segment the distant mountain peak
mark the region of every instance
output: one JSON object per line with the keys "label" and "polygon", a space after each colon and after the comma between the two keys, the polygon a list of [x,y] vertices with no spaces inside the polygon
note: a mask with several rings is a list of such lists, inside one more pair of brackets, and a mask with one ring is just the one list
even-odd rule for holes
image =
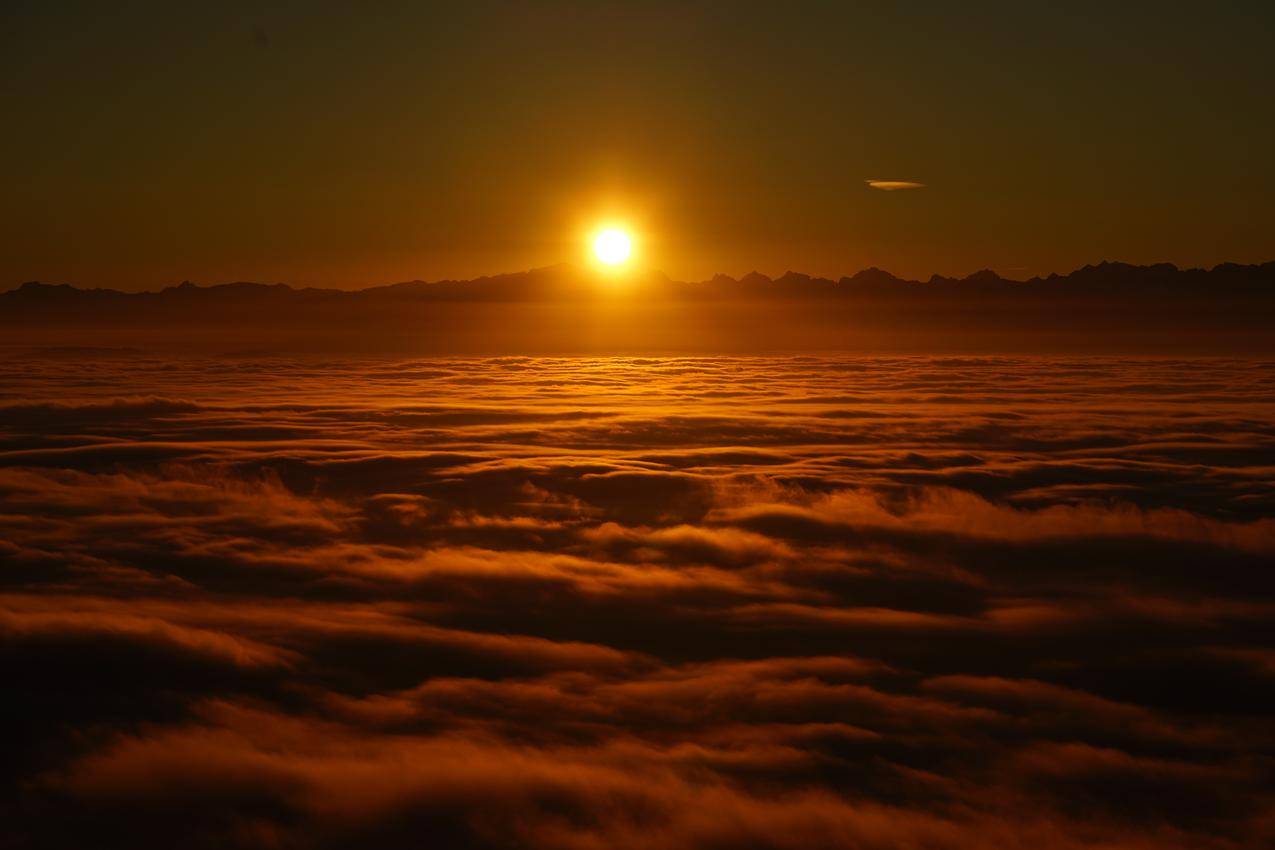
{"label": "distant mountain peak", "polygon": [[859,285],[872,285],[902,283],[903,281],[891,273],[874,266],[860,271],[850,278],[841,279]]}

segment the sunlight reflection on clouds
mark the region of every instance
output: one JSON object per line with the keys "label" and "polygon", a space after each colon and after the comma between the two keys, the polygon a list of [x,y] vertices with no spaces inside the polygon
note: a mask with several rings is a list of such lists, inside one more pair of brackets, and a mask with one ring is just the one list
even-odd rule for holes
{"label": "sunlight reflection on clouds", "polygon": [[6,662],[24,684],[11,698],[9,787],[24,789],[23,812],[90,812],[41,822],[53,843],[79,840],[87,823],[103,845],[164,846],[191,837],[225,846],[409,846],[426,832],[455,847],[982,847],[1159,847],[1241,848],[1270,839],[1272,657],[1270,556],[1275,549],[1275,364],[1260,361],[955,358],[696,358],[182,361],[139,357],[83,363],[17,359],[0,362],[0,625]]}

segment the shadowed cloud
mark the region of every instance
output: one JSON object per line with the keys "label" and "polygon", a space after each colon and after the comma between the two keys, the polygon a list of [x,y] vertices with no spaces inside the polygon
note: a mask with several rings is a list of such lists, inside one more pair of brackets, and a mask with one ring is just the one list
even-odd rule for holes
{"label": "shadowed cloud", "polygon": [[1261,360],[872,357],[350,360],[129,358],[77,362],[43,357],[0,360],[0,659],[15,690],[6,705],[5,819],[15,847],[411,847],[425,835],[457,848],[987,847],[1250,848],[1272,840],[1272,661],[1275,429],[1275,365]]}

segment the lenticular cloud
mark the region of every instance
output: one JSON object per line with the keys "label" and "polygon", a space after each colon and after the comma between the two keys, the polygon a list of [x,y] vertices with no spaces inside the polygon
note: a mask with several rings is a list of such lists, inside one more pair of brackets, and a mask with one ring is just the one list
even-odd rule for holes
{"label": "lenticular cloud", "polygon": [[869,187],[884,191],[894,191],[923,188],[927,185],[920,182],[909,180],[891,180],[872,179],[865,181]]}
{"label": "lenticular cloud", "polygon": [[140,355],[88,363],[16,358],[0,364],[0,647],[7,672],[3,809],[10,846],[193,847],[722,848],[1248,848],[1275,842],[1271,805],[1275,519],[1275,364],[1252,361],[859,357],[354,361],[153,359]]}

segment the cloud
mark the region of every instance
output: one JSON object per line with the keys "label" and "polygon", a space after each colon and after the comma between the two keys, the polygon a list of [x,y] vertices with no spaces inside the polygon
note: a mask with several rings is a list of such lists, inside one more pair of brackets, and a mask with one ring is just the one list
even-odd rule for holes
{"label": "cloud", "polygon": [[875,189],[888,192],[913,189],[923,188],[927,185],[921,182],[902,180],[888,180],[870,179],[865,181],[868,186]]}
{"label": "cloud", "polygon": [[423,833],[450,847],[611,848],[859,847],[1236,849],[1270,844],[1274,740],[1264,706],[1275,703],[1270,644],[1275,440],[1267,362],[958,357],[540,358],[411,361],[193,360],[136,356],[118,361],[33,358],[0,363],[0,658],[9,679],[0,800],[14,846],[414,847]]}

